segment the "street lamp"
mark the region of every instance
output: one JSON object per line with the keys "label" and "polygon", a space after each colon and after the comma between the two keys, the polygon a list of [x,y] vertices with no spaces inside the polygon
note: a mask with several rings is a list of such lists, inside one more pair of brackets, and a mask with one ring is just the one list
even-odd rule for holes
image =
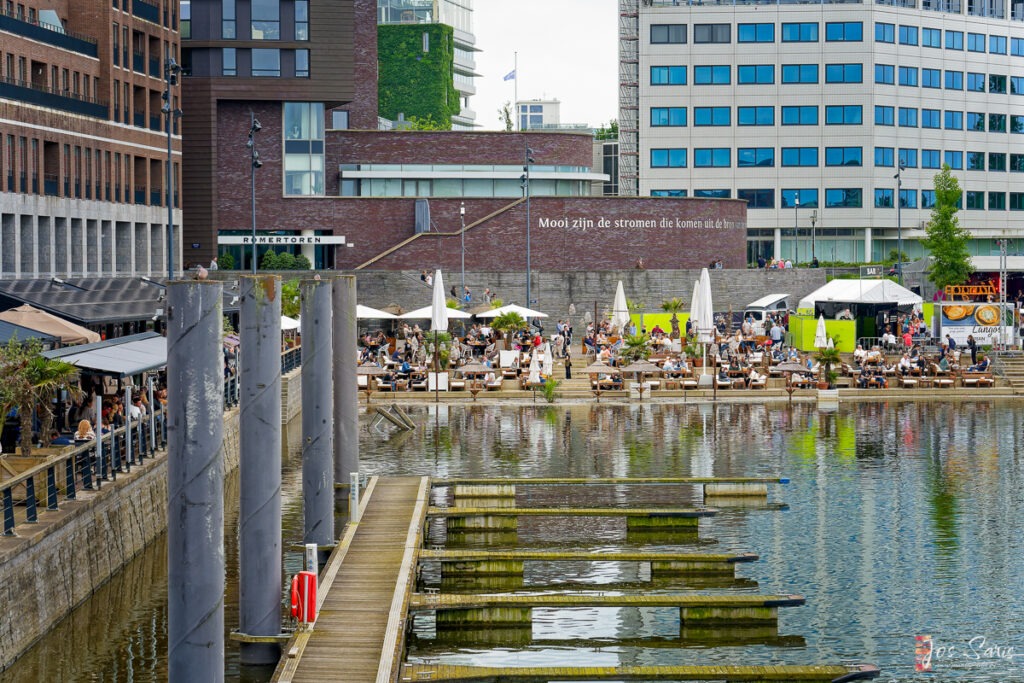
{"label": "street lamp", "polygon": [[250,111],[251,120],[251,124],[248,136],[247,146],[250,150],[251,172],[251,219],[252,223],[251,227],[252,233],[251,239],[252,263],[252,274],[256,275],[257,265],[256,224],[256,196],[255,171],[262,166],[259,153],[256,147],[255,134],[260,131],[262,127],[258,119],[256,119],[254,112]]}
{"label": "street lamp", "polygon": [[167,211],[167,272],[168,280],[172,280],[174,276],[174,222],[173,218],[174,200],[174,184],[172,138],[175,120],[182,116],[182,110],[173,107],[171,88],[178,84],[178,77],[182,69],[171,56],[164,64],[165,89],[162,94],[163,104],[161,108],[162,113],[167,117],[166,131],[167,135],[167,156],[166,177],[167,195],[166,199]]}
{"label": "street lamp", "polygon": [[799,195],[797,194],[794,199],[794,266],[798,265],[799,260],[798,233],[798,219],[799,199]]}
{"label": "street lamp", "polygon": [[525,147],[523,174],[520,179],[522,188],[526,199],[526,307],[532,306],[531,291],[531,232],[530,209],[530,165],[536,162],[533,157],[533,151],[527,144]]}
{"label": "street lamp", "polygon": [[897,252],[896,267],[897,281],[899,285],[903,286],[902,269],[902,241],[901,218],[901,207],[902,203],[901,192],[901,187],[902,183],[901,174],[905,167],[901,160],[898,164],[897,173],[893,176],[897,181],[897,195],[896,199],[897,217]]}
{"label": "street lamp", "polygon": [[465,236],[465,207],[464,202],[460,202],[460,216],[461,228],[460,232],[461,250],[461,276],[462,292],[465,293]]}
{"label": "street lamp", "polygon": [[817,213],[815,209],[810,216],[811,228],[811,234],[812,260],[812,264],[816,258],[815,235],[815,226],[817,219]]}

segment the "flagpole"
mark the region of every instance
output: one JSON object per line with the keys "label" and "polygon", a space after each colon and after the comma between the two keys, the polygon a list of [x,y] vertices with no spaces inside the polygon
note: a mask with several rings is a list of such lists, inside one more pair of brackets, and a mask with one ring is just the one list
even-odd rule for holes
{"label": "flagpole", "polygon": [[[513,74],[514,92],[513,109],[516,125],[516,130],[520,132],[520,114],[518,108],[518,97],[517,93],[518,89],[518,80],[517,51],[514,51],[514,65]],[[528,302],[526,306],[530,306]]]}

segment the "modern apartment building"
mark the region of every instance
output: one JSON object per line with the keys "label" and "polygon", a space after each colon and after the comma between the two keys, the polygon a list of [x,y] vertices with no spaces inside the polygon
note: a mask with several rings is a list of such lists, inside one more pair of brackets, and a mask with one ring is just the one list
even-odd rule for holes
{"label": "modern apartment building", "polygon": [[[474,83],[476,65],[474,53],[478,51],[473,30],[473,0],[378,0],[378,24],[396,24],[437,23],[452,27],[454,34],[453,84],[459,94],[461,109],[459,113],[452,116],[452,130],[472,130],[475,126],[476,113],[471,107],[469,98],[477,92]],[[388,59],[390,55],[381,55],[382,60]]]}
{"label": "modern apartment building", "polygon": [[902,235],[904,252],[912,258],[924,252],[918,241],[934,201],[933,176],[948,163],[964,190],[960,223],[973,233],[972,254],[998,253],[995,239],[1024,237],[1024,127],[1024,4],[993,0],[879,0],[875,2],[722,2],[666,0],[620,0],[620,194],[677,197],[733,197],[748,201],[748,261],[761,255],[808,261],[812,252],[821,260],[863,261],[886,258]]}
{"label": "modern apartment building", "polygon": [[[173,198],[168,196],[166,178],[168,154],[173,158],[173,175],[180,175],[180,138],[176,119],[168,151],[165,104],[165,63],[178,55],[178,0],[4,0],[0,9],[0,277],[23,278],[163,274],[167,271],[168,202],[178,203],[178,182],[174,182]],[[178,108],[178,93],[172,89],[168,112]],[[180,210],[173,209],[174,226],[180,227]]]}

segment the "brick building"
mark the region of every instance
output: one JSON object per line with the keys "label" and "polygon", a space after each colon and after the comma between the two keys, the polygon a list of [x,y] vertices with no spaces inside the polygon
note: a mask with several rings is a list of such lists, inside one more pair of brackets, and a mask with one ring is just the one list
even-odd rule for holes
{"label": "brick building", "polygon": [[185,79],[185,262],[200,263],[228,250],[241,270],[251,267],[253,231],[257,236],[257,259],[269,248],[307,255],[314,267],[348,269],[412,269],[460,266],[464,241],[467,268],[515,271],[526,267],[528,224],[533,268],[548,270],[597,270],[633,267],[641,257],[650,268],[696,268],[720,259],[726,267],[745,267],[745,204],[737,200],[591,197],[591,186],[608,178],[594,171],[592,133],[549,132],[379,131],[376,108],[376,1],[344,0],[328,4],[295,0],[269,2],[193,0],[188,4],[189,30],[183,38],[183,61],[190,75]]}
{"label": "brick building", "polygon": [[[167,117],[163,114],[165,60],[178,54],[178,0],[5,0],[0,11],[0,277],[35,277],[164,274],[167,268]],[[179,174],[180,141],[176,121],[171,143],[175,175]],[[177,93],[172,89],[172,107],[177,107]],[[174,225],[180,225],[180,211],[175,211]]]}

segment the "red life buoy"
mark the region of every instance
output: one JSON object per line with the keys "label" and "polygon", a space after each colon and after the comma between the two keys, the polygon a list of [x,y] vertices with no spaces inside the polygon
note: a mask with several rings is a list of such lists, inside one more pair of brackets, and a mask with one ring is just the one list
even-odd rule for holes
{"label": "red life buoy", "polygon": [[299,577],[297,574],[293,579],[291,587],[291,616],[297,618],[300,616],[300,609],[299,605],[300,601],[299,594]]}

